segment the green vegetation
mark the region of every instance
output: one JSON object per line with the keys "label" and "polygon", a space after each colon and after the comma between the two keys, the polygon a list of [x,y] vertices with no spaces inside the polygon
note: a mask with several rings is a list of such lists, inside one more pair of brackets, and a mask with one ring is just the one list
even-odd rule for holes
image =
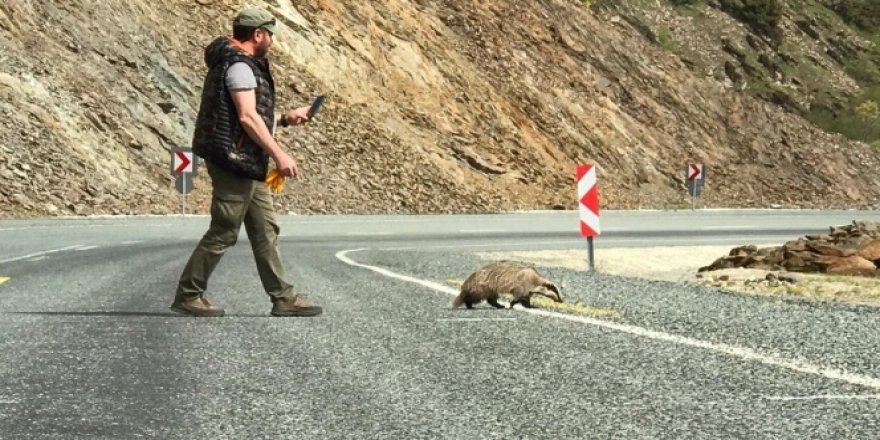
{"label": "green vegetation", "polygon": [[676,44],[670,31],[668,28],[661,28],[656,34],[655,38],[655,42],[659,45],[666,50],[671,52],[675,50]]}
{"label": "green vegetation", "polygon": [[877,102],[872,100],[866,100],[860,104],[855,108],[855,112],[858,117],[862,120],[868,122],[877,122],[880,118],[880,106],[878,106]]}
{"label": "green vegetation", "polygon": [[876,0],[838,0],[833,4],[833,9],[847,22],[865,31],[877,33],[880,32],[880,3]]}
{"label": "green vegetation", "polygon": [[723,9],[746,24],[752,27],[757,31],[764,34],[768,34],[775,29],[782,17],[782,6],[779,0],[720,0]]}
{"label": "green vegetation", "polygon": [[[757,55],[748,47],[742,48],[738,57],[736,51],[729,51],[737,57],[746,74],[750,93],[802,115],[824,130],[838,133],[853,139],[880,146],[880,50],[862,51],[843,66],[846,73],[858,82],[864,92],[848,102],[840,103],[840,97],[834,97],[832,92],[822,90],[824,81],[818,80],[828,73],[817,67],[815,63],[800,61],[796,55],[799,51],[782,40],[782,34],[778,25],[782,18],[783,8],[781,0],[719,0],[721,8],[729,14],[776,43],[776,51],[783,53],[781,59],[771,60],[775,66],[762,63],[766,69],[761,68],[756,60]],[[880,45],[880,0],[834,0],[830,10],[818,5],[807,5],[811,13],[806,16],[821,16],[831,24],[837,20],[836,15],[852,27],[864,38]],[[772,76],[775,69],[785,77],[807,82],[817,98],[814,107],[808,111],[795,101],[786,90],[773,84]],[[699,4],[706,4],[705,0],[667,0],[678,10]]]}
{"label": "green vegetation", "polygon": [[[802,116],[826,131],[833,132],[880,147],[880,0],[804,0],[796,2],[781,0],[665,0],[666,5],[682,16],[691,17],[695,28],[710,33],[715,24],[711,14],[706,14],[707,8],[718,8],[753,31],[746,39],[748,43],[737,37],[721,39],[721,49],[733,57],[731,68],[723,65],[727,75],[751,94]],[[719,68],[701,65],[699,49],[695,54],[685,29],[670,29],[670,25],[643,17],[656,8],[656,0],[633,0],[627,3],[616,0],[582,0],[582,4],[591,6],[595,10],[615,11],[647,39],[667,51],[677,53],[698,68]],[[862,92],[852,98],[836,86],[839,82],[821,59],[828,57],[858,84]],[[803,39],[784,34],[781,22],[783,18],[797,26],[785,32],[804,32],[807,41],[815,41],[818,47],[802,46]],[[850,38],[852,31],[877,46],[853,44]],[[827,48],[827,52],[809,53],[816,49]]]}
{"label": "green vegetation", "polygon": [[865,90],[863,94],[851,101],[847,107],[836,112],[832,110],[822,107],[815,108],[807,115],[809,119],[825,130],[840,133],[850,138],[863,141],[880,147],[880,103],[880,85]]}
{"label": "green vegetation", "polygon": [[852,77],[862,85],[869,85],[880,84],[880,68],[877,64],[880,59],[880,54],[877,54],[877,61],[868,56],[861,56],[849,62],[845,67],[846,73]]}
{"label": "green vegetation", "polygon": [[[775,28],[781,19],[782,15],[782,5],[780,0],[720,0],[721,8],[739,20],[752,27],[758,31],[766,34]],[[674,6],[678,7],[685,6],[690,6],[705,3],[705,0],[667,0]],[[875,0],[847,0],[854,2],[862,1],[867,2]]]}

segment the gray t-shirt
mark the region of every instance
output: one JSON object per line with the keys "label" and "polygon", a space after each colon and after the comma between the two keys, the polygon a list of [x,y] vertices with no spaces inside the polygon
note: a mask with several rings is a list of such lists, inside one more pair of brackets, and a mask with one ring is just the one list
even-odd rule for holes
{"label": "gray t-shirt", "polygon": [[252,70],[248,64],[244,62],[235,62],[228,68],[225,79],[227,88],[232,91],[249,90],[258,88],[256,78]]}
{"label": "gray t-shirt", "polygon": [[[228,90],[232,91],[253,90],[257,88],[257,81],[252,69],[246,62],[236,62],[231,65],[227,71],[225,80]],[[275,129],[275,122],[273,121],[272,126],[268,127],[271,133],[274,135]]]}

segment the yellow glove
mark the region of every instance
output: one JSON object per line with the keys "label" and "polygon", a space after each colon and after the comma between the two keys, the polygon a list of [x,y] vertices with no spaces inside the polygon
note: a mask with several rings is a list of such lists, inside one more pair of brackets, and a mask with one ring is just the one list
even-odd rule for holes
{"label": "yellow glove", "polygon": [[271,190],[274,194],[280,193],[283,189],[284,184],[285,180],[285,176],[281,174],[278,170],[273,168],[274,169],[269,170],[267,177],[264,183],[265,186]]}

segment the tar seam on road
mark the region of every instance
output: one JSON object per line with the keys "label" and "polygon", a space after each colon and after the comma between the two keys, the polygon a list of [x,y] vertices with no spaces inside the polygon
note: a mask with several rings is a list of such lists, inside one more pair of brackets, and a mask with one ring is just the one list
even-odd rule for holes
{"label": "tar seam on road", "polygon": [[[587,317],[570,315],[536,309],[518,309],[517,310],[535,315],[578,322],[647,338],[706,350],[724,354],[748,361],[753,361],[768,365],[817,376],[880,390],[880,379],[835,368],[823,366],[800,360],[787,359],[777,355],[761,353],[752,349],[719,343],[710,342],[684,336],[675,335],[632,325],[618,323]],[[430,289],[453,295],[459,295],[457,290],[441,284],[396,273],[387,269],[357,262],[348,257],[349,253],[368,250],[361,248],[336,252],[336,258],[349,265],[370,270],[388,277],[424,286]]]}

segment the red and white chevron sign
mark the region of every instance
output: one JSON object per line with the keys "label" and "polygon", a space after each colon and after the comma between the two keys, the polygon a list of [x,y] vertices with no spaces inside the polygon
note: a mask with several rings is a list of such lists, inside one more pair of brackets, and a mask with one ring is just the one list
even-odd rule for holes
{"label": "red and white chevron sign", "polygon": [[703,164],[690,163],[688,168],[687,179],[692,181],[701,180],[703,179]]}
{"label": "red and white chevron sign", "polygon": [[175,151],[173,158],[173,168],[174,172],[181,173],[193,173],[193,168],[192,164],[193,160],[193,153],[188,151]]}
{"label": "red and white chevron sign", "polygon": [[592,165],[579,165],[577,169],[577,184],[579,204],[579,213],[581,230],[581,234],[585,237],[593,237],[600,234],[599,208],[596,167]]}

